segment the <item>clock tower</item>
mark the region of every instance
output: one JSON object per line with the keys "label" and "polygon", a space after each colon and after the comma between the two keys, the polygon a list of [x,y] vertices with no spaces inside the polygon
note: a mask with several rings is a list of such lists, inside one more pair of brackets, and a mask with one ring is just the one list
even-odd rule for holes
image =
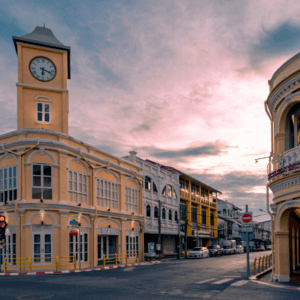
{"label": "clock tower", "polygon": [[12,37],[18,57],[18,72],[17,93],[17,129],[34,128],[51,130],[68,134],[69,94],[68,96],[67,80],[71,78],[70,63],[70,47],[63,45],[54,35],[51,29],[37,26],[32,32],[20,37]]}

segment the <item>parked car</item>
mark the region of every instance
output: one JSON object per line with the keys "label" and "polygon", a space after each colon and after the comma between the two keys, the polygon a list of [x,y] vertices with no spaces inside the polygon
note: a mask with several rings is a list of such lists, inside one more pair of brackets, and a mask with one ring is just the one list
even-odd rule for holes
{"label": "parked car", "polygon": [[208,247],[209,252],[210,256],[224,255],[223,254],[223,248],[222,248],[218,245],[212,245]]}
{"label": "parked car", "polygon": [[257,251],[265,251],[265,247],[261,245],[261,247],[260,245],[257,249]]}
{"label": "parked car", "polygon": [[235,250],[236,249],[229,247],[231,246],[225,246],[224,249],[223,253],[226,254],[234,254]]}
{"label": "parked car", "polygon": [[207,248],[205,247],[197,247],[193,248],[190,252],[189,251],[188,258],[200,258],[209,257],[209,252]]}
{"label": "parked car", "polygon": [[244,249],[242,245],[237,245],[236,248],[235,253],[244,253]]}
{"label": "parked car", "polygon": [[266,250],[272,250],[272,246],[271,245],[267,245],[266,248]]}

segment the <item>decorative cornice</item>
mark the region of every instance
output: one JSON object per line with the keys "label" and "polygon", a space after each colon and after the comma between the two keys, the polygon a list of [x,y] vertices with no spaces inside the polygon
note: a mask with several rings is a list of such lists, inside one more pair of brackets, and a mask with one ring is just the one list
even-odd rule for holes
{"label": "decorative cornice", "polygon": [[[26,209],[27,210],[40,210],[41,208],[48,211],[59,211],[66,210],[70,212],[71,213],[76,213],[78,214],[80,212],[84,214],[95,214],[95,209],[80,207],[72,205],[66,205],[66,204],[43,202],[45,203],[36,202],[38,203],[31,203],[27,202],[25,203],[18,203],[18,211],[24,213]],[[142,221],[144,219],[144,215],[133,215],[120,212],[110,212],[98,209],[97,212],[97,216],[101,215],[101,216],[114,218],[113,217],[121,218],[125,218],[129,220],[134,220],[139,219],[137,220]],[[6,206],[0,206],[0,211],[2,207],[6,209],[4,210],[7,211],[8,205],[4,205]]]}
{"label": "decorative cornice", "polygon": [[272,189],[273,194],[281,190],[298,185],[300,185],[300,176],[298,176],[296,177],[287,179],[275,184],[271,186],[270,187],[271,191]]}
{"label": "decorative cornice", "polygon": [[300,74],[292,78],[285,83],[276,90],[270,98],[268,102],[269,102],[269,107],[273,117],[276,107],[281,100],[284,95],[288,92],[295,88],[295,87],[299,86],[300,80]]}
{"label": "decorative cornice", "polygon": [[[21,146],[25,144],[30,144],[35,145],[37,144],[47,146],[59,147],[77,154],[80,154],[99,163],[107,165],[107,163],[113,168],[129,173],[133,174],[139,177],[143,177],[142,174],[115,163],[111,162],[107,159],[101,158],[88,152],[83,151],[78,147],[74,147],[69,145],[64,142],[44,139],[34,138],[20,138],[20,139],[0,145],[0,149],[5,149],[5,148]],[[25,134],[29,132],[53,135],[73,141],[82,145],[89,149],[111,157],[116,159],[120,162],[126,163],[138,168],[141,169],[141,167],[131,162],[113,155],[105,151],[98,148],[92,146],[81,141],[64,134],[49,130],[41,129],[23,129],[21,130],[17,130],[6,134],[0,135],[0,140],[9,137],[17,135],[21,135]],[[4,154],[3,150],[0,154]]]}
{"label": "decorative cornice", "polygon": [[68,90],[66,89],[61,89],[50,87],[46,87],[34,85],[32,85],[21,83],[16,83],[17,86],[21,86],[26,88],[30,88],[42,90],[60,92],[68,92]]}

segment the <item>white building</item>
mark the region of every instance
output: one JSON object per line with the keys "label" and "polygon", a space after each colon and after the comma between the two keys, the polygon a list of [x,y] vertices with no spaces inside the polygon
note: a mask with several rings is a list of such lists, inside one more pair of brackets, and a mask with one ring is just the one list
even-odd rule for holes
{"label": "white building", "polygon": [[180,201],[179,180],[179,172],[172,168],[164,166],[154,162],[137,157],[135,151],[131,151],[129,156],[125,156],[124,158],[138,165],[142,168],[142,173],[144,177],[143,192],[143,211],[145,216],[144,237],[144,241],[145,257],[149,254],[148,243],[154,243],[156,250],[156,245],[158,241],[159,223],[158,225],[159,209],[159,201],[161,201],[161,227],[162,253],[165,255],[173,255],[177,253],[179,218],[179,205]]}

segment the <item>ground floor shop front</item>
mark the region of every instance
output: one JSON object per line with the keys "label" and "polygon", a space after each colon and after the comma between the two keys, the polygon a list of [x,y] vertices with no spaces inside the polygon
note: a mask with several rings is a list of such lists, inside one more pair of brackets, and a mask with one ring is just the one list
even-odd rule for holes
{"label": "ground floor shop front", "polygon": [[68,210],[52,210],[46,207],[43,209],[36,210],[28,209],[18,209],[18,213],[11,211],[5,211],[4,213],[8,222],[6,233],[6,243],[1,255],[2,266],[5,256],[11,267],[19,265],[20,258],[25,260],[31,258],[32,266],[38,268],[40,264],[53,269],[53,261],[58,257],[60,261],[64,261],[63,269],[73,269],[75,259],[78,267],[85,268],[104,264],[103,260],[123,263],[136,261],[137,256],[140,260],[144,259],[143,217],[129,215],[127,216],[116,216],[102,215],[98,212],[96,217],[84,211],[72,212]]}

